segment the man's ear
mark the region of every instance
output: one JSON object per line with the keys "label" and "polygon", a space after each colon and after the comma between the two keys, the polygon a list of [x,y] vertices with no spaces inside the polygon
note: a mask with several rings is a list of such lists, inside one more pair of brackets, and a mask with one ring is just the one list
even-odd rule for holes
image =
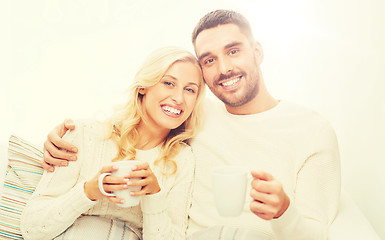
{"label": "man's ear", "polygon": [[139,92],[138,90],[139,94],[144,95],[146,94],[147,90],[146,88],[139,88]]}
{"label": "man's ear", "polygon": [[257,40],[253,45],[254,46],[254,50],[258,66],[259,65],[262,63],[264,57],[264,53],[261,45]]}

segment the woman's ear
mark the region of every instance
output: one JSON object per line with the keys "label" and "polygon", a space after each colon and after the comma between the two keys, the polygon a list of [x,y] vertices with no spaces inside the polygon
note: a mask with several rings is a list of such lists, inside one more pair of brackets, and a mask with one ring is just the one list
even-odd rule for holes
{"label": "woman's ear", "polygon": [[139,94],[144,95],[145,95],[147,89],[143,88],[139,88]]}

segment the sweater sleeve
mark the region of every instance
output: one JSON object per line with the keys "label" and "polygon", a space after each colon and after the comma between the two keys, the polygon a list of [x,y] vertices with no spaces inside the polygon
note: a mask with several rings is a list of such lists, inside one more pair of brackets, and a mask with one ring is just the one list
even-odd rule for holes
{"label": "sweater sleeve", "polygon": [[160,185],[169,186],[170,190],[163,189],[157,194],[145,196],[142,200],[141,206],[143,214],[143,239],[146,240],[150,239],[169,240],[186,239],[186,233],[188,221],[188,211],[191,205],[193,181],[195,168],[195,158],[190,147],[183,147],[177,158],[177,162],[178,168],[174,178],[164,177],[165,181],[172,181],[171,185],[165,182]]}
{"label": "sweater sleeve", "polygon": [[328,123],[318,129],[313,137],[312,150],[297,173],[297,182],[294,196],[290,196],[291,200],[290,206],[284,214],[278,219],[271,221],[272,228],[278,240],[279,239],[295,239],[299,240],[306,239],[323,240],[328,238],[328,233],[329,227],[335,217],[337,212],[340,194],[340,160],[337,140],[334,131]]}
{"label": "sweater sleeve", "polygon": [[77,130],[72,131],[65,135],[64,139],[79,147],[78,160],[69,163],[68,167],[55,167],[55,172],[44,172],[42,178],[33,195],[27,204],[21,218],[21,231],[25,240],[42,239],[51,239],[65,231],[79,216],[93,206],[96,203],[88,199],[84,192],[84,186],[85,180],[80,178],[80,168],[84,157],[83,140],[83,132],[81,127],[77,125]]}

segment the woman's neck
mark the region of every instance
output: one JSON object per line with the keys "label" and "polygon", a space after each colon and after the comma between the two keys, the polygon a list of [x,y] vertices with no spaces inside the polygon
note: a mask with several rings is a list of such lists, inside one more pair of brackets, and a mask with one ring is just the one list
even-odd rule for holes
{"label": "woman's neck", "polygon": [[146,125],[145,123],[141,122],[138,127],[137,129],[139,137],[137,142],[135,146],[136,149],[144,150],[148,150],[154,148],[163,142],[168,135],[170,131],[169,129],[161,130],[152,128]]}

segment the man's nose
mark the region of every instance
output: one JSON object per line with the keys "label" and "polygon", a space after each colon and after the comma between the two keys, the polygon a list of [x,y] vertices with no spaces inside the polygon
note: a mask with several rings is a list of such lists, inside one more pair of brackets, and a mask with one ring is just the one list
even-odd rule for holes
{"label": "man's nose", "polygon": [[230,61],[224,58],[223,59],[219,59],[216,61],[220,62],[218,64],[220,73],[225,75],[226,74],[227,74],[233,70],[232,63],[231,65]]}

